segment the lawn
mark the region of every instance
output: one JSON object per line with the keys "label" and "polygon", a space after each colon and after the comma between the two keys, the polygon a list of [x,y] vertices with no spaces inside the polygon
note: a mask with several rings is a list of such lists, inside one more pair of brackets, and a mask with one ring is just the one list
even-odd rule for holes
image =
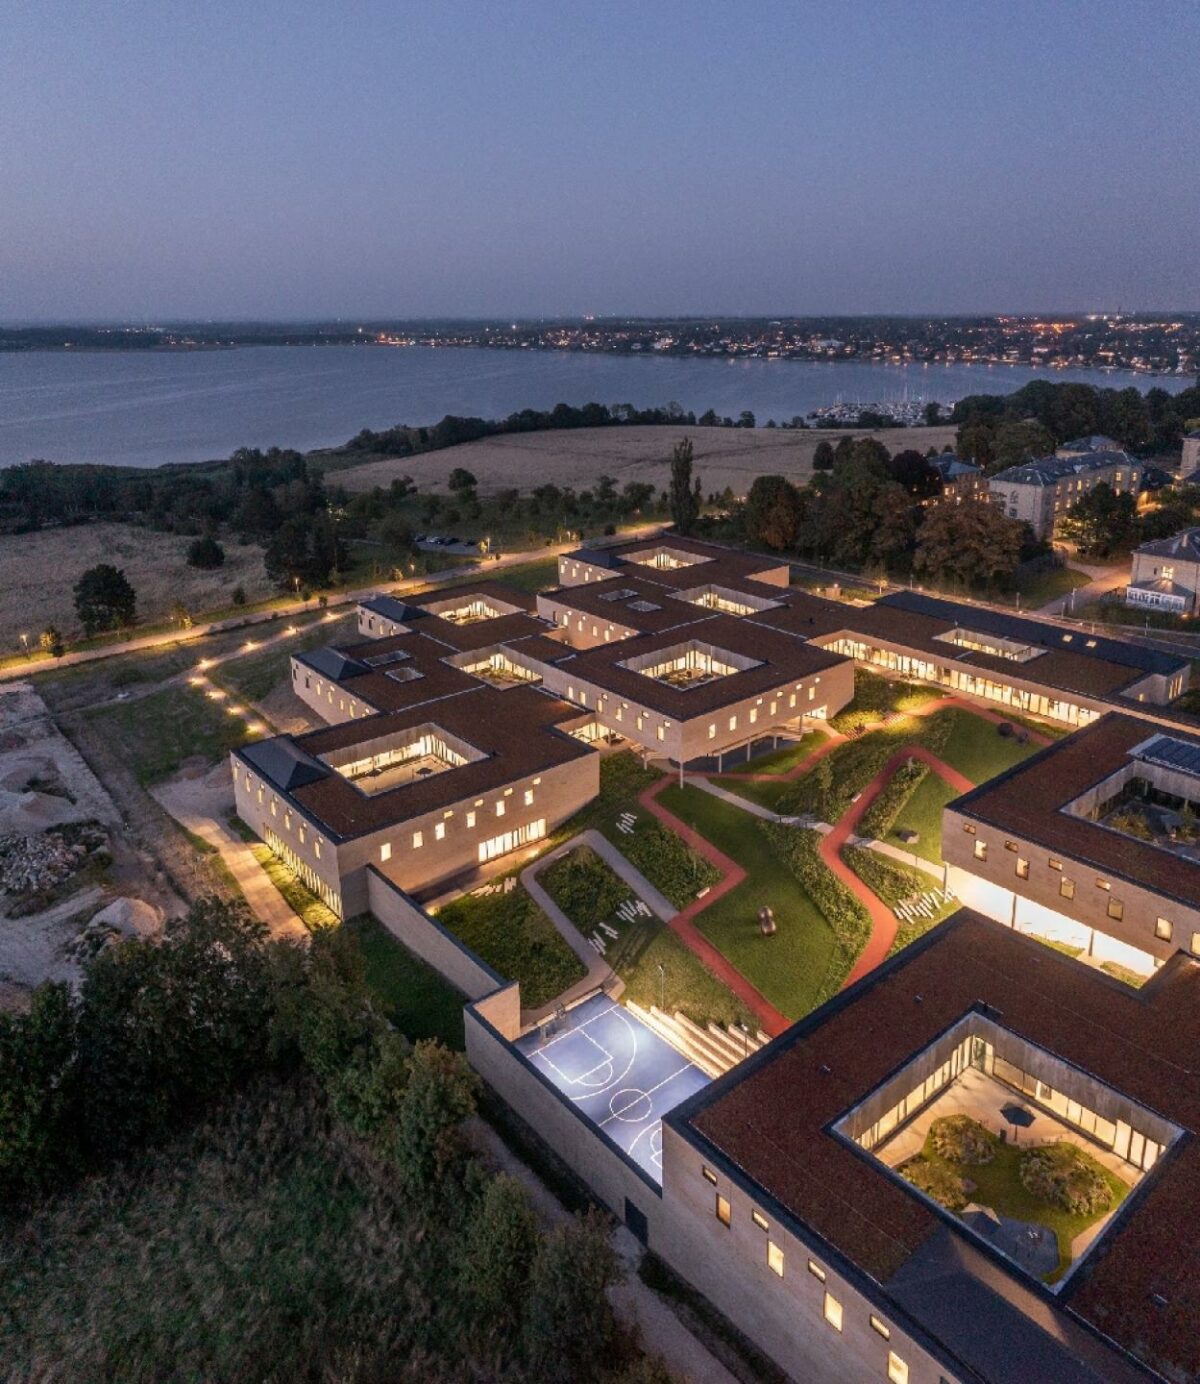
{"label": "lawn", "polygon": [[243,718],[228,715],[219,706],[188,687],[173,686],[147,696],[85,714],[114,743],[121,745],[123,757],[143,787],[169,777],[188,759],[198,757],[214,763],[249,739]]}
{"label": "lawn", "polygon": [[763,773],[773,775],[782,775],[789,772],[826,739],[822,734],[814,731],[806,733],[798,740],[784,747],[758,755],[747,762],[730,768],[726,772],[736,775]]}
{"label": "lawn", "polygon": [[[494,573],[495,580],[532,594],[558,585],[558,558],[547,558],[526,563],[498,567]],[[483,570],[485,575],[492,575],[486,565]]]}
{"label": "lawn", "polygon": [[[665,788],[658,801],[744,868],[749,878],[696,915],[696,926],[787,1018],[798,1018],[814,1008],[838,952],[832,927],[763,832],[755,818],[693,786]],[[779,931],[771,938],[762,937],[758,924],[758,910],[764,905],[772,908]]]}
{"label": "lawn", "polygon": [[833,728],[844,734],[878,722],[889,714],[911,712],[931,701],[947,695],[940,689],[923,684],[888,678],[867,669],[856,667],[854,675],[855,693],[851,702],[829,720]]}
{"label": "lawn", "polygon": [[[1060,1208],[1026,1189],[1019,1176],[1021,1160],[1027,1150],[1018,1145],[1003,1142],[987,1131],[994,1149],[994,1160],[985,1164],[962,1164],[943,1159],[933,1149],[932,1132],[926,1137],[921,1156],[933,1166],[970,1179],[976,1186],[970,1197],[977,1203],[990,1207],[1001,1215],[1046,1226],[1056,1234],[1059,1246],[1059,1265],[1056,1271],[1046,1276],[1046,1281],[1055,1282],[1072,1263],[1071,1241],[1107,1213],[1073,1214]],[[1116,1210],[1131,1190],[1127,1184],[1094,1160],[1088,1159],[1108,1183],[1112,1193],[1112,1211]]]}
{"label": "lawn", "polygon": [[[960,795],[938,775],[931,772],[926,776],[897,817],[886,840],[934,864],[941,865],[942,815],[946,805]],[[918,832],[919,840],[914,843],[901,840],[899,834],[905,830]]]}
{"label": "lawn", "polygon": [[[842,851],[842,858],[866,885],[891,908],[936,889],[939,883],[933,876],[887,857],[870,848],[848,847]],[[957,900],[941,904],[929,917],[915,917],[910,920],[898,919],[897,932],[887,956],[892,956],[926,934],[961,906]]]}
{"label": "lawn", "polygon": [[981,784],[1037,753],[1042,746],[1032,743],[1021,744],[1015,736],[1000,736],[998,725],[959,709],[949,736],[939,753],[942,759],[976,784]]}
{"label": "lawn", "polygon": [[436,918],[504,978],[521,982],[523,1008],[537,1008],[553,999],[585,975],[585,967],[519,882],[508,893],[470,894],[459,897],[439,910]]}
{"label": "lawn", "polygon": [[262,701],[280,681],[290,677],[290,657],[294,654],[335,643],[357,641],[355,616],[343,615],[334,620],[319,619],[306,625],[297,635],[274,642],[270,648],[229,659],[212,669],[209,675],[212,681],[245,701]]}
{"label": "lawn", "polygon": [[539,877],[544,888],[586,936],[604,921],[619,934],[608,940],[605,958],[625,983],[625,997],[645,1007],[657,1005],[670,1014],[680,1009],[693,1021],[703,1025],[710,1021],[723,1025],[741,1022],[757,1028],[757,1020],[660,919],[653,915],[628,923],[615,912],[618,905],[635,896],[603,860],[583,845],[553,863]]}
{"label": "lawn", "polygon": [[339,925],[338,916],[321,901],[302,881],[288,865],[263,843],[255,842],[251,847],[251,852],[276,889],[309,930],[313,932]]}
{"label": "lawn", "polygon": [[1019,587],[1022,605],[1025,610],[1036,610],[1050,602],[1066,595],[1071,591],[1088,584],[1091,579],[1087,574],[1074,568],[1064,566],[1051,568],[1035,573]]}
{"label": "lawn", "polygon": [[363,962],[366,982],[378,999],[387,1018],[412,1041],[435,1038],[460,1051],[464,1046],[463,1007],[466,1000],[434,970],[400,943],[369,913],[346,921],[344,926],[356,939]]}

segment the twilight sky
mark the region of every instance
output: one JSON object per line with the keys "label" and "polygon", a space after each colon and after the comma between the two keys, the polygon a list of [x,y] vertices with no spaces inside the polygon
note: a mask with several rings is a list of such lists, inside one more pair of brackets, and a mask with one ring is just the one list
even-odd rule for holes
{"label": "twilight sky", "polygon": [[1200,7],[1191,0],[852,0],[710,0],[337,0],[4,0],[0,5],[0,319],[722,313],[950,312],[1200,307]]}

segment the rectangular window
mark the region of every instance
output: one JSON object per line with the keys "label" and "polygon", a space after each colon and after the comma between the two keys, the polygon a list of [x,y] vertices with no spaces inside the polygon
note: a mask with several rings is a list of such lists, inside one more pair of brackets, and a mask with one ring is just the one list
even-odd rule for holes
{"label": "rectangular window", "polygon": [[1096,887],[1101,890],[1107,892],[1111,891],[1111,884],[1106,880],[1097,878],[1096,883]]}
{"label": "rectangular window", "polygon": [[526,789],[523,796],[524,805],[528,806],[533,804],[534,800],[533,789]]}
{"label": "rectangular window", "polygon": [[391,858],[392,848],[390,843],[385,842],[380,845],[380,857],[381,861],[386,861]]}
{"label": "rectangular window", "polygon": [[730,715],[728,723],[728,727],[731,732],[737,729],[737,719],[736,715]]}
{"label": "rectangular window", "polygon": [[715,723],[710,723],[707,734],[710,740],[715,738],[716,734],[716,728]]}
{"label": "rectangular window", "polygon": [[810,1259],[807,1264],[808,1271],[819,1281],[823,1283],[826,1281],[826,1273],[824,1269],[816,1263]]}
{"label": "rectangular window", "polygon": [[781,1248],[768,1239],[767,1244],[767,1261],[769,1269],[782,1279],[784,1275],[784,1255]]}
{"label": "rectangular window", "polygon": [[445,822],[440,822],[435,824],[434,833],[436,840],[444,840],[446,833]]}
{"label": "rectangular window", "polygon": [[1107,910],[1107,914],[1109,918],[1119,921],[1123,919],[1124,908],[1123,901],[1114,897],[1110,897],[1108,901]]}
{"label": "rectangular window", "polygon": [[825,1292],[824,1299],[823,1313],[826,1321],[837,1331],[842,1332],[843,1314],[842,1304],[827,1291]]}
{"label": "rectangular window", "polygon": [[466,824],[468,828],[474,828],[476,824],[476,814],[473,810],[466,813]]}
{"label": "rectangular window", "polygon": [[962,827],[964,833],[974,836],[976,833],[976,828],[973,824],[963,822]]}
{"label": "rectangular window", "polygon": [[420,830],[413,833],[412,840],[412,845],[414,849],[420,849],[423,845],[423,834]]}
{"label": "rectangular window", "polygon": [[893,1351],[889,1351],[888,1360],[888,1379],[891,1384],[908,1384],[909,1378],[909,1371],[907,1363]]}
{"label": "rectangular window", "polygon": [[1171,921],[1162,917],[1157,917],[1155,925],[1155,935],[1159,940],[1172,941],[1173,927]]}
{"label": "rectangular window", "polygon": [[1061,896],[1067,899],[1073,899],[1075,896],[1075,884],[1073,880],[1065,876],[1060,879],[1060,887],[1059,891]]}
{"label": "rectangular window", "polygon": [[1048,865],[1051,870],[1061,871],[1063,867],[1061,860],[1051,857],[1048,861]]}
{"label": "rectangular window", "polygon": [[1018,846],[1016,842],[1011,840],[1005,840],[1005,850],[1009,852],[1016,853],[1018,849]]}
{"label": "rectangular window", "polygon": [[665,740],[665,730],[663,724],[659,724],[656,729],[656,734],[657,738],[660,742]]}
{"label": "rectangular window", "polygon": [[869,1315],[869,1323],[872,1329],[885,1340],[890,1340],[890,1328],[883,1321],[873,1314]]}
{"label": "rectangular window", "polygon": [[1191,950],[1193,954],[1200,955],[1200,932],[1193,932],[1192,939]]}
{"label": "rectangular window", "polygon": [[974,854],[975,858],[981,861],[985,861],[987,857],[987,843],[977,839],[974,844]]}
{"label": "rectangular window", "polygon": [[706,1166],[702,1166],[702,1175],[709,1183],[715,1186],[717,1183],[717,1175],[710,1169]]}
{"label": "rectangular window", "polygon": [[753,1222],[756,1226],[764,1231],[769,1230],[769,1225],[766,1219],[757,1209],[752,1209],[751,1216]]}
{"label": "rectangular window", "polygon": [[498,800],[496,804],[495,815],[498,817],[505,815],[505,804],[503,800]]}
{"label": "rectangular window", "polygon": [[731,1206],[729,1201],[725,1197],[718,1193],[715,1199],[715,1215],[719,1222],[728,1228],[731,1224]]}
{"label": "rectangular window", "polygon": [[1030,864],[1028,860],[1020,857],[1018,857],[1015,868],[1016,876],[1021,879],[1025,880],[1029,880]]}

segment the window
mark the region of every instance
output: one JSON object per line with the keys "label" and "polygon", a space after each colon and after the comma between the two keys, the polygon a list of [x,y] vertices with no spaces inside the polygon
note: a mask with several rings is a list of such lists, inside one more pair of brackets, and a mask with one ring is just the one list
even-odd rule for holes
{"label": "window", "polygon": [[718,1193],[715,1199],[715,1213],[716,1217],[720,1223],[728,1228],[731,1224],[731,1206],[729,1201],[725,1197]]}
{"label": "window", "polygon": [[769,1227],[767,1220],[763,1216],[757,1209],[753,1209],[751,1213],[751,1217],[754,1224],[763,1231],[767,1231]]}
{"label": "window", "polygon": [[1030,864],[1028,860],[1020,857],[1018,857],[1015,868],[1016,876],[1021,879],[1025,880],[1029,880]]}
{"label": "window", "polygon": [[890,1328],[883,1321],[873,1314],[869,1315],[869,1322],[872,1329],[885,1340],[890,1340]]}
{"label": "window", "polygon": [[769,1269],[782,1279],[784,1275],[784,1255],[782,1249],[768,1239],[767,1244],[767,1262]]}
{"label": "window", "polygon": [[1098,878],[1096,881],[1096,887],[1101,890],[1107,892],[1111,891],[1111,884],[1106,880]]}
{"label": "window", "polygon": [[819,1281],[823,1283],[826,1279],[826,1273],[822,1267],[810,1259],[807,1263],[808,1271]]}
{"label": "window", "polygon": [[656,736],[659,741],[665,741],[665,730],[664,725],[660,723],[656,728]]}
{"label": "window", "polygon": [[1168,942],[1172,940],[1173,928],[1171,921],[1162,917],[1157,917],[1155,925],[1155,936],[1160,940]]}
{"label": "window", "polygon": [[420,830],[413,833],[412,841],[413,849],[420,849],[423,845],[423,834]]}
{"label": "window", "polygon": [[505,815],[505,804],[503,800],[498,800],[495,809],[495,815],[498,817]]}
{"label": "window", "polygon": [[987,843],[977,839],[974,844],[974,854],[975,858],[981,861],[985,861],[987,857]]}
{"label": "window", "polygon": [[717,1183],[717,1175],[710,1169],[706,1166],[702,1166],[702,1175],[708,1182],[715,1186]]}
{"label": "window", "polygon": [[716,734],[716,728],[715,723],[710,723],[707,734],[710,740],[715,738]]}
{"label": "window", "polygon": [[380,849],[380,857],[381,861],[386,861],[391,858],[392,848],[390,843],[386,842],[381,844]]}
{"label": "window", "polygon": [[907,1363],[893,1351],[889,1351],[887,1376],[891,1384],[908,1384],[909,1378],[909,1371]]}
{"label": "window", "polygon": [[824,1296],[824,1304],[823,1311],[825,1319],[834,1329],[840,1332],[842,1330],[843,1314],[842,1304],[827,1291]]}
{"label": "window", "polygon": [[1109,918],[1119,921],[1123,919],[1124,908],[1123,901],[1114,897],[1109,898],[1107,908],[1107,914]]}
{"label": "window", "polygon": [[729,718],[728,727],[730,731],[735,731],[737,727],[737,719],[736,715],[731,715]]}
{"label": "window", "polygon": [[446,833],[445,822],[440,822],[436,824],[435,823],[434,834],[436,840],[444,840]]}
{"label": "window", "polygon": [[1009,852],[1016,853],[1018,849],[1018,846],[1016,842],[1011,840],[1005,840],[1005,850]]}
{"label": "window", "polygon": [[476,824],[476,814],[473,810],[466,813],[466,826],[469,828],[474,828]]}
{"label": "window", "polygon": [[1191,951],[1196,955],[1200,955],[1200,932],[1193,932],[1192,937]]}
{"label": "window", "polygon": [[1048,865],[1051,870],[1061,871],[1063,867],[1061,860],[1052,857],[1048,859]]}
{"label": "window", "polygon": [[534,800],[533,789],[526,789],[523,796],[524,805],[528,806],[533,804]]}
{"label": "window", "polygon": [[973,824],[963,822],[962,827],[964,833],[974,836],[976,833],[976,828]]}
{"label": "window", "polygon": [[1059,890],[1061,896],[1067,899],[1074,899],[1075,895],[1075,884],[1073,880],[1065,876],[1061,878]]}

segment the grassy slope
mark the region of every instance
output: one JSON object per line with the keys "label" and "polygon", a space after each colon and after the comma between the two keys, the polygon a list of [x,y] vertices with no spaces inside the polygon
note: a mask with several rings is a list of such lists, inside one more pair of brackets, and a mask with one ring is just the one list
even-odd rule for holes
{"label": "grassy slope", "polygon": [[398,941],[372,915],[366,914],[347,921],[345,925],[357,938],[365,969],[365,978],[390,1021],[412,1041],[436,1037],[459,1051],[464,1047],[463,1014],[464,997]]}
{"label": "grassy slope", "polygon": [[808,732],[791,745],[761,754],[747,762],[730,768],[729,773],[738,775],[764,773],[774,775],[781,775],[787,773],[810,754],[826,738],[818,732]]}
{"label": "grassy slope", "polygon": [[216,704],[187,687],[173,686],[151,695],[90,713],[89,718],[124,749],[125,758],[141,784],[148,785],[171,776],[185,759],[199,757],[215,762],[248,739],[242,718],[229,716]]}
{"label": "grassy slope", "polygon": [[[661,803],[747,870],[748,879],[697,915],[696,926],[783,1014],[795,1018],[809,1011],[828,971],[834,951],[834,936],[827,922],[757,826],[754,818],[694,787],[671,786],[660,795]],[[764,905],[772,907],[779,930],[773,938],[762,938],[757,924],[758,909]]]}

